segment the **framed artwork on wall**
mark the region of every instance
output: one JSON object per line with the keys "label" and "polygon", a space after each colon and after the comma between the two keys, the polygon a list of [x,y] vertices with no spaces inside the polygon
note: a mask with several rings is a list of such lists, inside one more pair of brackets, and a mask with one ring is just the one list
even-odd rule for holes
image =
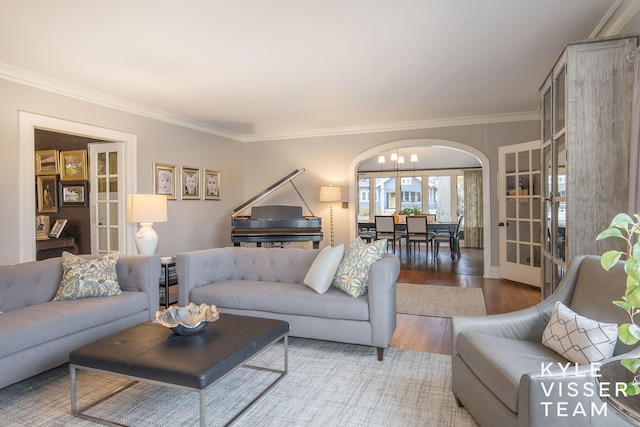
{"label": "framed artwork on wall", "polygon": [[58,163],[59,155],[58,150],[40,150],[35,152],[35,175],[57,175],[59,172]]}
{"label": "framed artwork on wall", "polygon": [[154,163],[154,173],[153,184],[154,194],[159,195],[165,195],[168,200],[176,200],[176,167],[175,165],[159,163]]}
{"label": "framed artwork on wall", "polygon": [[76,183],[64,182],[59,182],[59,207],[88,207],[88,183],[85,181]]}
{"label": "framed artwork on wall", "polygon": [[182,179],[181,181],[182,195],[183,200],[200,200],[200,169],[186,166],[182,166],[181,171],[182,171],[181,175]]}
{"label": "framed artwork on wall", "polygon": [[212,170],[205,169],[203,179],[203,192],[205,200],[220,200],[220,172]]}
{"label": "framed artwork on wall", "polygon": [[38,212],[43,213],[54,213],[58,212],[57,195],[57,179],[55,175],[49,176],[38,176],[36,184],[37,190]]}
{"label": "framed artwork on wall", "polygon": [[60,181],[76,181],[87,180],[87,150],[73,150],[71,151],[60,151]]}

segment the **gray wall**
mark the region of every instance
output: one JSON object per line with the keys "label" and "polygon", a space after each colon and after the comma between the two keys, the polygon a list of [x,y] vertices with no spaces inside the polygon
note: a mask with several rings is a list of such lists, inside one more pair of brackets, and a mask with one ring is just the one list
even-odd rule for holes
{"label": "gray wall", "polygon": [[[539,139],[540,124],[538,120],[531,121],[487,124],[370,134],[306,138],[248,143],[246,147],[245,166],[245,192],[250,195],[258,192],[272,182],[297,168],[305,168],[306,172],[293,181],[314,213],[322,218],[325,232],[324,244],[328,244],[329,216],[329,205],[318,201],[320,186],[330,184],[341,186],[343,191],[343,201],[348,201],[351,210],[342,209],[338,206],[334,206],[334,224],[336,244],[348,243],[355,235],[351,226],[355,221],[356,189],[349,187],[354,178],[353,162],[360,154],[380,146],[408,140],[420,140],[422,144],[428,145],[430,140],[447,141],[476,149],[489,159],[490,194],[484,199],[490,203],[490,216],[491,229],[484,231],[492,234],[491,265],[495,267],[499,265],[498,230],[498,210],[496,186],[498,159],[498,147]],[[299,198],[293,189],[287,191],[283,188],[268,200],[274,204],[299,204]]]}
{"label": "gray wall", "polygon": [[18,244],[20,238],[18,226],[19,204],[20,197],[35,197],[35,190],[33,195],[19,195],[17,184],[21,161],[33,163],[33,159],[19,159],[19,111],[23,111],[125,132],[137,135],[137,193],[151,193],[153,189],[152,179],[154,162],[158,162],[221,170],[221,201],[169,201],[169,222],[154,225],[160,240],[157,252],[162,255],[172,255],[182,251],[227,245],[231,210],[243,201],[244,187],[244,144],[224,138],[101,106],[5,80],[0,80],[0,147],[2,151],[0,158],[0,192],[2,199],[0,206],[0,221],[3,225],[3,237],[0,242],[0,264],[11,264],[19,261]]}

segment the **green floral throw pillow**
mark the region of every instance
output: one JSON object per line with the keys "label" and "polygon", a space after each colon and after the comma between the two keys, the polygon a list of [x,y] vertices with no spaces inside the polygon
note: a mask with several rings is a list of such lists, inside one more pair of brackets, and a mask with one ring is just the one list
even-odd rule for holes
{"label": "green floral throw pillow", "polygon": [[58,301],[93,297],[110,296],[122,294],[117,278],[116,265],[119,257],[119,253],[113,253],[96,259],[88,260],[64,251],[62,255],[63,269],[63,275],[62,280],[56,295],[53,300]]}
{"label": "green floral throw pillow", "polygon": [[333,281],[332,286],[340,289],[352,297],[357,298],[366,294],[368,290],[369,280],[369,271],[372,264],[376,261],[382,258],[386,250],[387,244],[387,239],[381,239],[365,245],[361,238],[356,238],[351,244],[343,258],[337,271]]}

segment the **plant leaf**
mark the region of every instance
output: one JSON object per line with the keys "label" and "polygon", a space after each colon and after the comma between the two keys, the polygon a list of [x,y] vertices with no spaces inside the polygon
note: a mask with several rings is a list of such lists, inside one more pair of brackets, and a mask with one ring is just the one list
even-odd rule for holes
{"label": "plant leaf", "polygon": [[602,254],[601,259],[601,264],[604,269],[608,271],[612,267],[616,264],[622,255],[621,251],[614,250],[610,250]]}
{"label": "plant leaf", "polygon": [[628,230],[630,225],[633,226],[635,223],[634,219],[629,216],[628,214],[624,213],[618,213],[613,219],[610,225],[610,227],[614,227],[621,228],[627,230]]}
{"label": "plant leaf", "polygon": [[636,395],[640,394],[640,387],[638,386],[633,383],[625,383],[625,386],[620,388],[620,392],[621,391],[627,396],[636,396]]}
{"label": "plant leaf", "polygon": [[626,358],[621,360],[621,365],[625,367],[628,370],[633,373],[636,373],[637,371],[640,367],[640,359],[636,358]]}
{"label": "plant leaf", "polygon": [[618,327],[618,336],[621,341],[625,344],[629,345],[633,345],[640,341],[630,330],[633,325],[635,328],[640,329],[636,325],[628,324],[623,324]]}
{"label": "plant leaf", "polygon": [[613,304],[621,308],[627,312],[629,313],[631,311],[632,307],[628,302],[622,301],[613,301]]}
{"label": "plant leaf", "polygon": [[596,238],[596,241],[602,240],[609,237],[617,237],[624,238],[624,237],[621,231],[617,228],[608,228],[600,232]]}

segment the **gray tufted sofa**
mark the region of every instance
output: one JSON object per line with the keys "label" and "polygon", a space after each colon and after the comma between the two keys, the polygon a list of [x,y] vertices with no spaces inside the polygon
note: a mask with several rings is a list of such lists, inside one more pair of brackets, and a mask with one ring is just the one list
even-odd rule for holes
{"label": "gray tufted sofa", "polygon": [[[59,301],[52,301],[59,287],[63,275],[62,258],[55,258],[13,265],[0,266],[0,345],[0,388],[4,387],[64,363],[68,360],[69,353],[78,347],[100,338],[149,320],[154,316],[159,304],[160,257],[156,256],[138,255],[120,255],[117,265],[117,275],[122,294],[116,296]],[[84,256],[91,259],[97,256]]]}
{"label": "gray tufted sofa", "polygon": [[373,264],[370,270],[368,295],[355,299],[332,286],[325,294],[318,294],[302,283],[319,250],[298,249],[226,247],[177,254],[177,270],[179,286],[179,305],[183,306],[190,302],[216,305],[220,312],[284,320],[290,324],[292,336],[374,346],[378,348],[378,358],[382,361],[384,348],[387,348],[396,325],[396,283],[400,267],[399,260],[395,255],[387,254]]}

